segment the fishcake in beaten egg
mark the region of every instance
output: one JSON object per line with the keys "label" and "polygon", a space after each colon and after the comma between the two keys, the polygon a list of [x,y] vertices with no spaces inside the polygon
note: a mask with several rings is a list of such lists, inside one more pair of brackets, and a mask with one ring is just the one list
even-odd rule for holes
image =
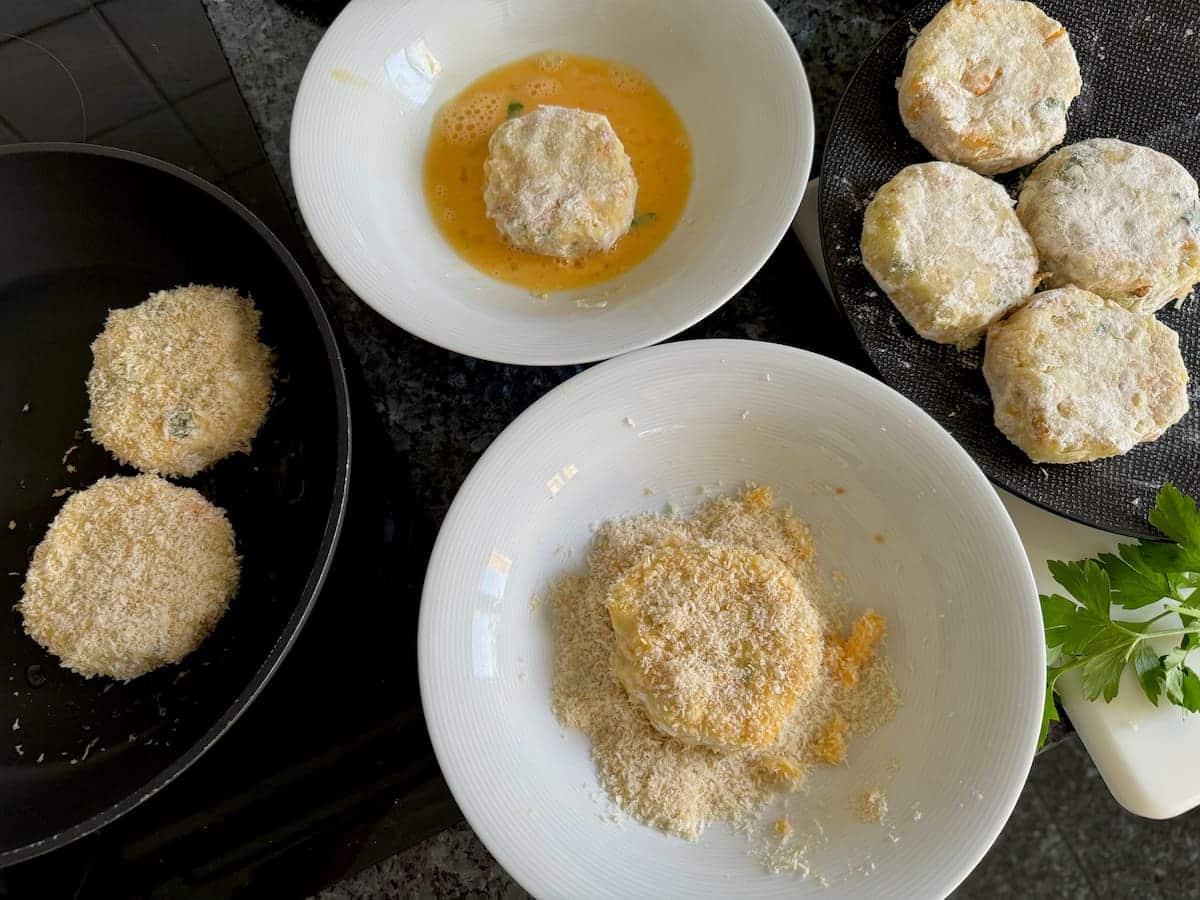
{"label": "fishcake in beaten egg", "polygon": [[489,155],[485,165],[484,197],[488,217],[512,244],[527,251],[568,260],[608,250],[630,229],[637,196],[637,184],[630,159],[605,115],[557,106],[543,106],[501,124],[489,139]]}

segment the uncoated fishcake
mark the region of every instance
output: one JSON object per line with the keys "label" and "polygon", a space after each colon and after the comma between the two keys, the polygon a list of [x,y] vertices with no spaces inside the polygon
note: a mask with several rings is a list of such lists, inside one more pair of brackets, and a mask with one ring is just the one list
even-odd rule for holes
{"label": "uncoated fishcake", "polygon": [[983,372],[991,392],[996,426],[1035,462],[1066,463],[1086,461],[1123,454],[1139,443],[1156,439],[1188,412],[1188,373],[1181,356],[1176,333],[1153,317],[1135,313],[1116,303],[1073,286],[1039,293],[1025,306],[989,329]]}
{"label": "uncoated fishcake", "polygon": [[1025,181],[1016,211],[1035,241],[1051,287],[1075,285],[1140,312],[1153,312],[1174,299],[1186,297],[1200,277],[1200,193],[1195,179],[1176,160],[1155,150],[1114,139],[1093,139],[1062,148],[1042,162]]}
{"label": "uncoated fishcake", "polygon": [[951,0],[933,17],[910,46],[898,85],[900,114],[908,130],[936,158],[963,164],[985,175],[1007,172],[1037,160],[1065,137],[1068,107],[1083,87],[1078,65],[1066,28],[1031,3],[1018,0]]}
{"label": "uncoated fishcake", "polygon": [[978,342],[991,323],[1024,301],[1036,287],[1038,264],[1035,246],[1012,209],[1013,202],[1002,186],[963,167],[949,163],[933,162],[908,166],[879,190],[865,212],[861,246],[864,265],[918,335],[936,341],[969,348]]}

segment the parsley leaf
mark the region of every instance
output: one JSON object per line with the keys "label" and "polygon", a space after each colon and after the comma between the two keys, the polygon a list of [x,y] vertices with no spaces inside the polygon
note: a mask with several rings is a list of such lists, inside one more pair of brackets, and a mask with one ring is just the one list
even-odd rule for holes
{"label": "parsley leaf", "polygon": [[1166,671],[1164,690],[1165,695],[1170,702],[1185,709],[1190,712],[1200,712],[1200,677],[1184,664]]}
{"label": "parsley leaf", "polygon": [[521,113],[524,109],[524,104],[518,101],[514,100],[509,102],[507,109],[507,118],[512,119]]}
{"label": "parsley leaf", "polygon": [[1178,559],[1180,569],[1194,573],[1200,570],[1200,515],[1195,502],[1169,483],[1164,483],[1157,496],[1155,508],[1149,514],[1149,522],[1178,545],[1179,554]]}
{"label": "parsley leaf", "polygon": [[1046,672],[1046,689],[1043,712],[1043,718],[1038,741],[1039,747],[1045,743],[1050,723],[1060,720],[1054,699],[1055,685],[1060,675],[1066,670],[1065,668],[1048,666]]}
{"label": "parsley leaf", "polygon": [[[1040,596],[1047,652],[1046,689],[1040,742],[1044,742],[1050,722],[1059,720],[1054,698],[1061,674],[1079,668],[1084,699],[1112,701],[1118,694],[1125,667],[1132,665],[1143,693],[1156,706],[1162,698],[1187,711],[1200,713],[1200,676],[1186,665],[1189,652],[1200,644],[1200,520],[1196,502],[1167,482],[1160,490],[1148,520],[1169,540],[1119,545],[1117,554],[1100,554],[1097,559],[1047,562],[1051,575],[1066,593]],[[1112,618],[1113,608],[1135,610],[1159,604],[1158,613],[1139,622]],[[1178,645],[1160,657],[1150,642],[1169,637],[1178,639]],[[1158,625],[1166,617],[1179,625]]]}
{"label": "parsley leaf", "polygon": [[650,211],[652,212],[645,212],[635,215],[631,221],[631,227],[637,227],[646,224],[648,224],[657,218],[657,213]]}
{"label": "parsley leaf", "polygon": [[1138,609],[1156,602],[1174,594],[1174,588],[1167,573],[1158,568],[1141,553],[1138,545],[1125,544],[1118,547],[1119,556],[1105,553],[1099,554],[1099,560],[1109,577],[1113,592],[1113,602],[1126,609]]}
{"label": "parsley leaf", "polygon": [[1166,663],[1160,659],[1148,643],[1142,642],[1138,647],[1133,657],[1134,668],[1143,691],[1152,704],[1157,705],[1162,692],[1167,673]]}

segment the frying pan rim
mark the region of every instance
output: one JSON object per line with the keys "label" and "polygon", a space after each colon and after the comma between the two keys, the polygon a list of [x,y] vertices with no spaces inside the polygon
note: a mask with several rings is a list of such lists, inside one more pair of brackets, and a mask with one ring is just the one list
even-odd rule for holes
{"label": "frying pan rim", "polygon": [[[911,26],[924,2],[916,2],[898,17],[892,25],[883,31],[867,52],[849,80],[837,103],[826,134],[818,176],[820,180],[818,195],[818,230],[820,235],[822,260],[829,277],[829,293],[837,309],[850,325],[855,337],[870,365],[869,374],[898,391],[881,373],[868,350],[842,297],[838,280],[833,273],[831,243],[825,223],[830,188],[826,173],[826,161],[833,143],[833,136],[843,117],[843,109],[853,88],[869,65],[878,64],[876,56],[882,45],[891,39],[894,32]],[[1073,511],[1054,507],[1020,487],[1005,483],[993,475],[989,467],[979,465],[992,485],[1038,508],[1072,522],[1123,537],[1160,541],[1164,539],[1147,525],[1145,529],[1139,530],[1123,526],[1101,525]],[[948,431],[942,423],[935,418],[939,426]]]}
{"label": "frying pan rim", "polygon": [[250,226],[279,259],[306,302],[318,330],[332,377],[338,423],[336,474],[330,508],[314,561],[295,608],[264,660],[243,689],[219,717],[181,756],[123,799],[71,827],[48,837],[0,852],[0,869],[38,857],[71,843],[111,823],[156,794],[202,756],[230,728],[263,689],[293,645],[319,594],[331,565],[343,522],[348,496],[352,439],[348,384],[344,362],[331,323],[312,284],[290,251],[252,211],[221,189],[185,169],[159,159],[128,150],[85,143],[59,142],[33,142],[0,146],[0,157],[60,154],[110,158],[172,176],[200,190]]}

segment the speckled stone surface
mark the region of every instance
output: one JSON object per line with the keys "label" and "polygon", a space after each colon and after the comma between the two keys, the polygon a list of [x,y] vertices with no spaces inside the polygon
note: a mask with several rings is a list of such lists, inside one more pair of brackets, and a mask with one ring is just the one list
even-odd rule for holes
{"label": "speckled stone surface", "polygon": [[[404,333],[357,300],[310,245],[321,272],[322,288],[365,375],[370,397],[395,446],[407,459],[414,491],[436,527],[474,461],[516,414],[581,367],[533,369],[481,362],[436,348]],[[1118,812],[1075,739],[1039,757],[1020,805],[997,845],[959,893],[964,897],[1069,897],[1114,896],[1108,888],[1130,889],[1133,883],[1107,848],[1098,846],[1094,866],[1105,875],[1088,882],[1079,863],[1094,864],[1073,848],[1073,840],[1091,836],[1080,830],[1091,809],[1102,809],[1111,821],[1101,837],[1114,841],[1138,841],[1138,821]],[[203,0],[272,164],[295,212],[287,155],[291,110],[304,67],[325,28],[270,0]],[[832,311],[797,243],[788,235],[759,275],[722,309],[680,337],[740,337],[837,348],[842,359],[860,359],[847,326]],[[769,0],[794,39],[805,64],[815,104],[818,166],[826,130],[842,91],[864,54],[906,5],[900,0]],[[460,824],[323,892],[322,898],[459,897],[526,897],[498,866],[467,826]],[[1154,896],[1197,860],[1198,848],[1179,827],[1159,867],[1163,877],[1144,895]],[[1063,815],[1080,816],[1079,822],[1061,823]]]}

